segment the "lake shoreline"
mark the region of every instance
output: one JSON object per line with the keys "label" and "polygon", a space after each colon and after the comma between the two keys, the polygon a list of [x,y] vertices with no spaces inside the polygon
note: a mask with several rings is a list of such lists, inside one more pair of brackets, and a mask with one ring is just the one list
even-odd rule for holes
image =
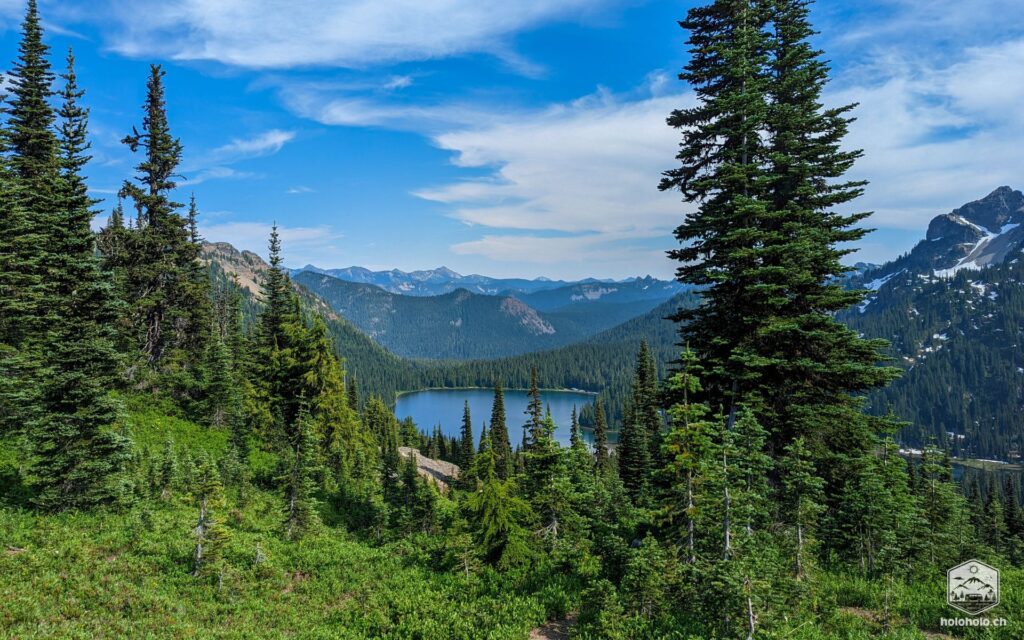
{"label": "lake shoreline", "polygon": [[[395,393],[396,401],[400,396],[430,391],[468,391],[493,390],[493,387],[468,386],[461,387],[429,387],[415,390],[401,391]],[[596,397],[599,393],[576,388],[540,388],[541,395],[546,392],[565,393],[574,393],[583,394]],[[503,387],[503,391],[507,392],[512,391],[528,392],[529,388],[507,388]]]}

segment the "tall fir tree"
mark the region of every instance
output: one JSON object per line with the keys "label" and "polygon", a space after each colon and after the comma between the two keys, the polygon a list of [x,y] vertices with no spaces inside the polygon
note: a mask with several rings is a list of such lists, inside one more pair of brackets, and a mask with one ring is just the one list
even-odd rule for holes
{"label": "tall fir tree", "polygon": [[860,195],[862,184],[840,181],[860,153],[839,150],[848,126],[849,107],[824,109],[819,99],[827,81],[827,67],[808,43],[807,3],[801,0],[768,2],[721,0],[691,10],[682,26],[690,30],[691,60],[680,77],[695,87],[699,105],[672,113],[669,124],[684,130],[680,168],[665,173],[662,189],[679,189],[687,201],[699,203],[699,209],[676,230],[676,237],[687,246],[672,252],[681,281],[703,287],[704,305],[679,313],[683,335],[705,363],[708,399],[713,407],[723,406],[733,421],[736,404],[741,398],[770,432],[769,449],[777,456],[791,439],[803,435],[841,449],[865,449],[881,426],[863,415],[855,393],[883,385],[893,378],[894,370],[877,366],[883,343],[863,339],[834,320],[831,314],[858,301],[862,294],[843,290],[836,280],[848,270],[839,261],[849,250],[839,246],[862,237],[866,231],[852,228],[864,215],[839,215],[833,210]]}
{"label": "tall fir tree", "polygon": [[596,468],[599,474],[607,473],[611,468],[612,460],[609,453],[608,442],[608,428],[603,398],[599,396],[596,401],[595,409],[594,443]]}
{"label": "tall fir tree", "polygon": [[192,394],[193,377],[201,364],[208,340],[212,312],[206,271],[196,266],[200,255],[200,245],[193,241],[188,220],[178,213],[181,204],[171,200],[183,148],[180,141],[172,135],[167,116],[163,68],[152,64],[147,87],[142,130],[136,129],[122,140],[133,153],[142,150],[144,156],[138,165],[135,179],[124,182],[119,195],[132,201],[136,210],[138,227],[134,233],[126,272],[128,303],[133,313],[132,336],[147,368],[156,373],[171,376],[170,384],[186,395]]}
{"label": "tall fir tree", "polygon": [[523,428],[523,450],[529,448],[540,436],[544,428],[544,408],[539,388],[537,367],[532,367],[528,395],[528,403],[524,413],[528,416]]}
{"label": "tall fir tree", "polygon": [[45,374],[39,381],[41,412],[28,429],[36,462],[34,472],[39,484],[38,503],[48,509],[82,508],[118,499],[123,490],[119,476],[129,456],[129,441],[112,429],[119,408],[109,392],[117,385],[118,361],[113,342],[114,308],[112,304],[112,288],[100,270],[91,223],[95,201],[88,196],[82,169],[89,160],[87,134],[88,111],[78,104],[83,93],[78,89],[73,56],[69,51],[61,98],[59,139],[61,180],[54,197],[57,207],[49,218],[62,231],[52,239],[49,249],[52,253],[49,269],[52,280],[49,311],[51,322],[43,341],[45,347],[40,356]]}
{"label": "tall fir tree", "polygon": [[650,496],[651,473],[656,461],[660,460],[661,418],[657,404],[657,387],[656,372],[647,342],[643,340],[638,353],[634,376],[631,400],[622,425],[617,452],[620,476],[630,495],[635,502],[645,502]]}
{"label": "tall fir tree", "polygon": [[494,452],[495,462],[495,472],[498,478],[503,480],[509,478],[513,472],[513,455],[506,420],[506,412],[504,402],[504,393],[501,382],[496,379],[495,383],[489,434],[491,446]]}
{"label": "tall fir tree", "polygon": [[0,169],[0,397],[6,409],[0,423],[6,431],[22,431],[26,422],[38,417],[36,383],[43,376],[38,362],[42,336],[53,319],[49,317],[53,279],[49,272],[51,239],[59,232],[53,217],[58,208],[60,174],[57,141],[54,131],[55,114],[50,102],[54,77],[49,60],[36,0],[29,0],[22,25],[17,57],[8,73],[9,89],[3,109],[6,119],[0,137],[3,153]]}
{"label": "tall fir tree", "polygon": [[458,464],[466,474],[472,466],[476,452],[473,433],[471,413],[468,401],[465,401],[462,425],[460,434]]}

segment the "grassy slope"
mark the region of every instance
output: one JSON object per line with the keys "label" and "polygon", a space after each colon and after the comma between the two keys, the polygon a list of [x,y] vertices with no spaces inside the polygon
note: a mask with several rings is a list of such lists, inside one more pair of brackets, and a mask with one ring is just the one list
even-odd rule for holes
{"label": "grassy slope", "polygon": [[[201,638],[479,638],[479,629],[489,629],[491,638],[525,638],[529,629],[544,621],[546,608],[537,597],[511,595],[493,575],[466,580],[459,572],[437,571],[425,547],[406,542],[377,547],[361,542],[340,529],[327,527],[299,543],[285,543],[280,534],[281,500],[275,495],[254,489],[244,508],[233,498],[227,519],[233,534],[227,554],[232,570],[220,592],[211,581],[191,577],[192,529],[197,514],[190,495],[147,501],[125,511],[44,516],[20,506],[0,505],[0,637],[33,638],[99,638],[104,637]],[[204,449],[215,455],[224,448],[224,435],[160,413],[159,407],[130,411],[126,421],[140,450],[160,448],[168,435],[195,455]],[[17,461],[9,444],[0,443],[0,465],[9,466]],[[267,559],[259,565],[254,564],[257,545]]]}
{"label": "grassy slope", "polygon": [[[438,541],[424,536],[380,546],[370,545],[330,526],[296,544],[280,538],[281,499],[256,489],[243,507],[233,495],[227,519],[233,533],[227,555],[232,569],[220,591],[208,580],[191,577],[192,527],[197,513],[189,495],[143,502],[126,511],[42,516],[20,506],[0,505],[0,637],[33,638],[147,637],[152,638],[459,638],[522,639],[545,619],[580,605],[574,596],[562,596],[568,585],[544,584],[552,578],[514,579],[487,571],[467,579],[457,570],[438,567]],[[901,639],[938,638],[938,618],[956,614],[943,603],[944,576],[908,585],[891,585],[891,633],[882,633],[887,587],[852,576],[821,575],[817,598],[826,614],[805,626],[796,638]],[[204,450],[216,455],[224,449],[225,435],[161,413],[164,408],[134,401],[126,420],[141,451],[161,446],[168,435],[195,455]],[[1024,637],[1024,585],[1024,572],[1003,570],[1003,602],[991,615],[1009,618],[1012,628],[995,633],[967,632],[967,637]],[[0,444],[0,467],[17,463],[10,446]],[[257,546],[267,559],[259,565],[254,564]]]}

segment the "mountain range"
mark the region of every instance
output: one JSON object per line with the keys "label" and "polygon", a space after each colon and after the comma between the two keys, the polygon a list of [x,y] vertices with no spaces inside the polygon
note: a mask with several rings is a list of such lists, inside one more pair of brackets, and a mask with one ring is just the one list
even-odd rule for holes
{"label": "mountain range", "polygon": [[554,348],[577,342],[647,312],[679,292],[681,287],[647,278],[618,283],[578,283],[531,293],[484,295],[463,288],[433,296],[395,294],[376,285],[346,281],[323,273],[303,271],[294,276],[294,281],[317,295],[335,311],[383,346],[402,357],[440,359],[475,359],[501,357]]}
{"label": "mountain range", "polygon": [[322,269],[312,264],[290,271],[293,277],[303,272],[311,272],[329,276],[348,282],[375,285],[391,293],[413,296],[434,296],[446,294],[461,289],[483,295],[501,295],[516,296],[578,285],[611,285],[628,283],[639,280],[651,280],[650,276],[643,278],[628,278],[620,281],[589,278],[577,281],[556,280],[542,277],[534,279],[512,278],[495,278],[476,274],[462,275],[444,266],[435,269],[406,272],[397,269],[376,271],[356,266],[340,269]]}
{"label": "mountain range", "polygon": [[889,387],[870,395],[871,411],[881,413],[891,409],[911,423],[900,435],[906,445],[916,447],[932,442],[948,446],[959,455],[1017,461],[1024,446],[1024,308],[1024,227],[1024,193],[1002,186],[985,197],[933,218],[924,239],[907,254],[852,278],[849,285],[866,289],[871,293],[862,304],[839,315],[841,320],[864,335],[889,339],[893,361],[904,369],[904,375]]}
{"label": "mountain range", "polygon": [[[307,268],[296,273],[294,280],[308,306],[325,316],[343,355],[372,392],[390,396],[397,390],[429,386],[486,385],[497,376],[514,386],[536,365],[546,386],[572,386],[611,393],[611,400],[628,390],[628,380],[612,380],[615,367],[626,367],[639,339],[646,338],[665,363],[676,355],[674,324],[660,320],[678,307],[696,304],[700,294],[677,285],[643,277],[622,282],[488,279],[482,290],[456,286],[467,278],[445,269],[414,273],[335,270],[350,278],[383,273],[395,274],[390,289],[409,284],[414,293],[399,293],[376,284],[349,281]],[[882,413],[891,410],[909,422],[898,438],[909,448],[933,442],[949,447],[959,456],[1018,461],[1024,448],[1024,259],[1024,193],[1002,186],[986,196],[933,218],[922,241],[906,254],[883,265],[857,264],[846,285],[870,291],[864,303],[837,315],[841,321],[866,336],[888,339],[892,362],[904,369],[904,375],[890,386],[868,395],[868,411]],[[221,243],[203,248],[211,266],[236,274],[243,287],[252,292],[265,263],[255,255]]]}

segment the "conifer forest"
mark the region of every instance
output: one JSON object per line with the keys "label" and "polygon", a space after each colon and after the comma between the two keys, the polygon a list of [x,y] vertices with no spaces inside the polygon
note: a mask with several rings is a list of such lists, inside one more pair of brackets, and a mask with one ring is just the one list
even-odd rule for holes
{"label": "conifer forest", "polygon": [[[539,261],[562,281],[341,267],[354,261],[338,248],[336,263],[298,268],[311,241],[301,204],[251,240],[204,202],[230,183],[247,202],[262,198],[260,178],[199,179],[189,152],[204,126],[175,114],[235,77],[212,71],[201,88],[187,79],[217,54],[216,42],[186,58],[66,34],[68,2],[23,0],[2,35],[15,57],[4,69],[0,123],[0,638],[309,638],[422,640],[871,639],[1024,638],[1024,226],[1024,194],[986,182],[990,194],[903,233],[925,238],[875,262],[856,262],[858,247],[889,242],[875,231],[872,167],[885,166],[853,131],[877,104],[834,86],[830,44],[841,2],[800,0],[701,0],[672,4],[663,58],[645,63],[669,68],[651,129],[671,143],[641,190],[674,212],[673,229],[648,239],[666,278],[597,279],[612,253],[579,257],[591,278],[556,271],[561,255]],[[372,221],[410,161],[394,141],[366,151],[361,163],[386,155],[395,175],[361,184],[339,175],[360,204],[336,209],[337,225],[372,225],[374,264],[399,265],[401,226]],[[458,136],[482,135],[482,125],[435,135],[433,148],[459,152],[443,171],[479,169],[459,190],[513,189],[513,163],[492,180]],[[100,65],[121,54],[147,72],[115,81],[135,102],[112,107]],[[592,108],[606,115],[624,98],[607,96],[533,114],[547,126]],[[412,28],[445,39],[478,10],[455,1],[448,19]],[[500,63],[524,83],[544,75],[504,44],[494,44]],[[458,418],[417,418],[407,402],[453,397]],[[603,121],[584,136],[606,136],[618,164],[633,162],[630,140]],[[139,2],[138,30],[163,19],[184,21],[184,8]],[[522,231],[523,253],[559,253],[563,234]],[[318,114],[323,127],[352,124],[360,97]],[[449,124],[428,104],[401,117],[443,128]],[[255,148],[237,140],[212,152],[218,160]],[[431,76],[415,70],[373,100]],[[639,32],[607,46],[638,47],[648,37]],[[285,72],[270,58],[238,66]],[[485,397],[486,409],[456,394],[465,388]],[[534,144],[541,126],[508,144]],[[230,23],[236,7],[209,7]],[[641,203],[614,218],[640,218]],[[291,203],[317,194],[294,187]],[[573,410],[552,407],[569,392]],[[179,38],[176,27],[151,37]]]}

